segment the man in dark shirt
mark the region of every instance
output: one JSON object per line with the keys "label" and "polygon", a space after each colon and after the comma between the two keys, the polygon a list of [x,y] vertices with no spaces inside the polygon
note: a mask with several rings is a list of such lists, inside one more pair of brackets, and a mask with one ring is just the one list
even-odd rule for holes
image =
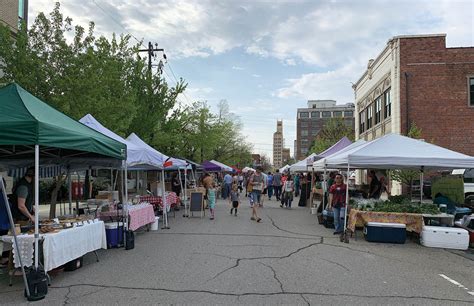
{"label": "man in dark shirt", "polygon": [[275,174],[273,176],[273,187],[277,201],[280,201],[281,194],[282,188],[282,176],[278,169],[277,169]]}
{"label": "man in dark shirt", "polygon": [[34,189],[33,184],[35,173],[34,168],[28,168],[28,169],[24,177],[17,183],[13,189],[13,195],[16,200],[13,204],[12,211],[13,217],[15,221],[28,221],[34,222],[35,219],[34,214]]}
{"label": "man in dark shirt", "polygon": [[338,173],[335,177],[335,183],[330,187],[329,192],[329,207],[333,209],[334,213],[335,235],[343,232],[344,223],[343,218],[341,211],[344,210],[345,212],[346,204],[346,190],[347,186],[344,184],[342,175]]}

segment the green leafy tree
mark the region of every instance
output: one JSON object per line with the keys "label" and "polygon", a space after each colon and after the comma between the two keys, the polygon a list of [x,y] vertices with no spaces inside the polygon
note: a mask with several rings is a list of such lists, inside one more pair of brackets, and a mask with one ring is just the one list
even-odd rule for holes
{"label": "green leafy tree", "polygon": [[311,148],[309,153],[315,153],[319,154],[333,145],[338,141],[345,136],[346,137],[353,141],[354,139],[354,131],[352,127],[347,125],[342,118],[331,118],[325,123],[323,128],[318,134],[314,140]]}

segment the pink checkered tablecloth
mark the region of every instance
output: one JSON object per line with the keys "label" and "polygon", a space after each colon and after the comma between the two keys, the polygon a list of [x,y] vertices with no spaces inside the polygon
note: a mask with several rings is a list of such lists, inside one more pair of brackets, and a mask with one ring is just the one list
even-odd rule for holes
{"label": "pink checkered tablecloth", "polygon": [[143,226],[151,223],[155,222],[155,216],[153,206],[149,204],[137,204],[139,205],[128,206],[129,222],[129,229],[134,231]]}
{"label": "pink checkered tablecloth", "polygon": [[[162,196],[140,196],[140,202],[147,202],[151,204],[156,208],[161,207],[159,208],[163,208]],[[176,193],[172,192],[167,192],[166,195],[166,200],[168,205],[172,208],[179,204],[180,200]]]}

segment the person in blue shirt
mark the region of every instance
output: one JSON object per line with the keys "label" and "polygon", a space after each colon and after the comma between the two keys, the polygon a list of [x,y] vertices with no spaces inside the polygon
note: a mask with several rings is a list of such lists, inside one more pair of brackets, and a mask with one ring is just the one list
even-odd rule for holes
{"label": "person in blue shirt", "polygon": [[268,198],[270,201],[273,194],[273,176],[271,172],[268,172],[267,181],[267,188]]}

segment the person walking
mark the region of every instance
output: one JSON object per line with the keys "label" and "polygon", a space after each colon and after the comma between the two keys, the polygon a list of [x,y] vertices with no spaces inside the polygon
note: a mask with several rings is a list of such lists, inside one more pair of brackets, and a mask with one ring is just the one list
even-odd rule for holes
{"label": "person walking", "polygon": [[252,213],[251,220],[255,220],[255,221],[259,222],[262,220],[258,215],[258,207],[261,203],[261,194],[263,190],[264,186],[264,178],[262,174],[262,169],[261,167],[257,167],[256,172],[251,176],[250,181],[250,185],[252,186],[252,190],[251,195],[253,200],[251,204],[252,209]]}
{"label": "person walking", "polygon": [[281,181],[282,177],[280,173],[279,174],[279,169],[277,169],[275,174],[273,176],[273,185],[275,194],[277,201],[280,201],[281,199],[282,179]]}
{"label": "person walking", "polygon": [[344,227],[344,217],[343,213],[345,213],[346,207],[346,190],[347,186],[344,184],[342,174],[335,174],[335,183],[330,187],[329,192],[329,209],[333,208],[334,214],[334,218],[335,230],[334,234],[342,234]]}
{"label": "person walking", "polygon": [[231,175],[228,173],[225,174],[223,181],[224,185],[222,197],[225,200],[229,196],[233,179]]}
{"label": "person walking", "polygon": [[297,197],[299,196],[300,188],[300,175],[298,174],[297,173],[294,177],[294,181],[295,191],[294,193],[296,198]]}
{"label": "person walking", "polygon": [[239,195],[238,186],[237,184],[233,184],[229,199],[229,203],[233,206],[232,207],[230,211],[231,216],[233,212],[235,209],[235,211],[234,215],[237,216],[237,210],[240,202],[239,199]]}
{"label": "person walking", "polygon": [[210,212],[210,220],[214,220],[215,216],[216,195],[216,192],[215,185],[212,185],[207,191],[208,204]]}
{"label": "person walking", "polygon": [[244,184],[244,177],[242,173],[240,173],[238,177],[238,187],[240,192],[242,193]]}
{"label": "person walking", "polygon": [[[283,186],[284,198],[285,199],[284,204],[288,209],[291,209],[291,205],[293,200],[294,184],[292,177],[289,173]],[[283,208],[283,204],[279,206]]]}
{"label": "person walking", "polygon": [[273,194],[273,176],[271,172],[268,172],[267,181],[267,188],[268,198],[270,201]]}

